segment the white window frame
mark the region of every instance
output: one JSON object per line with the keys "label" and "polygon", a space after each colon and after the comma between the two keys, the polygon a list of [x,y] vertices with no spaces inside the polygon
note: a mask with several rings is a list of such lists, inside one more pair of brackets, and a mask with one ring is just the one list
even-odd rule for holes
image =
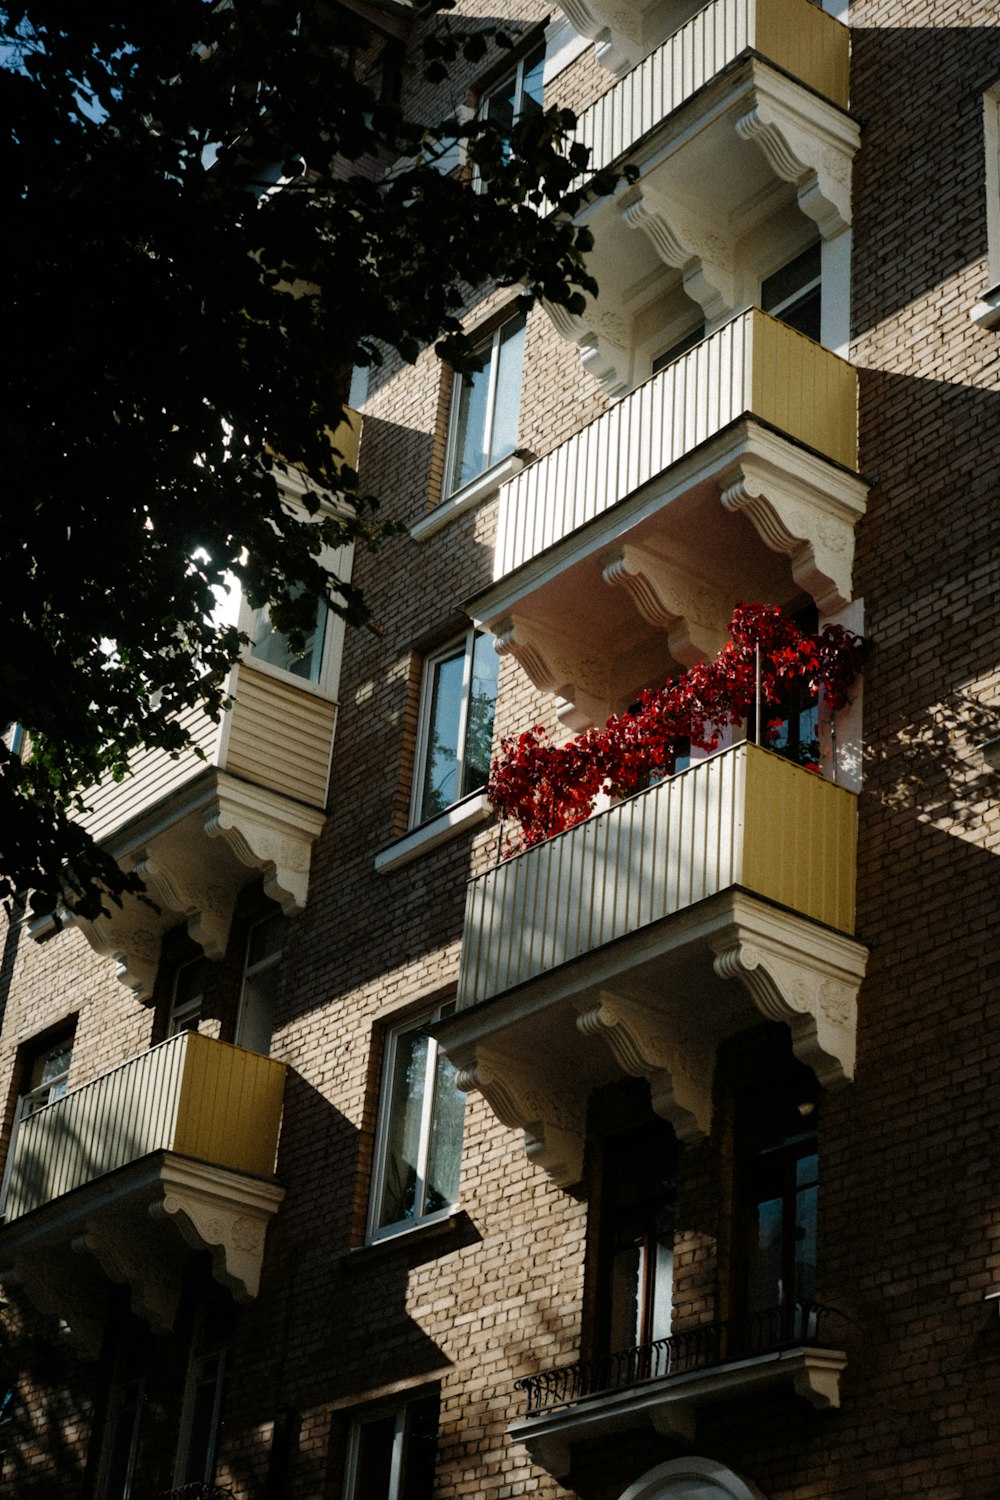
{"label": "white window frame", "polygon": [[[463,376],[456,371],[452,384],[444,469],[444,486],[442,499],[446,500],[463,494],[474,487],[483,487],[484,478],[508,463],[515,448],[499,456],[464,482],[452,483],[452,472],[458,456],[458,442]],[[477,345],[476,352],[482,356],[488,353],[489,367],[486,402],[486,426],[483,436],[483,450],[488,455],[492,445],[495,421],[500,342],[503,334],[515,321],[526,322],[526,314],[516,311],[511,317],[506,318],[495,328],[490,336]],[[523,361],[518,392],[518,410],[523,387]],[[483,493],[489,493],[491,485],[483,488]]]}
{"label": "white window frame", "polygon": [[[369,1500],[369,1497],[358,1492],[359,1477],[358,1472],[362,1430],[366,1425],[392,1417],[394,1421],[393,1444],[389,1478],[389,1500],[402,1500],[401,1485],[405,1478],[404,1462],[409,1410],[419,1402],[430,1398],[432,1394],[425,1391],[416,1393],[391,1405],[379,1407],[355,1419],[350,1430],[344,1492],[346,1500]],[[438,1432],[440,1429],[440,1408],[438,1404]]]}
{"label": "white window frame", "polygon": [[444,808],[426,816],[422,811],[423,788],[431,740],[434,693],[434,675],[438,667],[456,655],[459,647],[464,645],[462,696],[457,737],[459,748],[458,786],[460,790],[465,776],[469,714],[472,692],[472,672],[476,640],[486,634],[471,627],[463,635],[452,639],[447,645],[427,656],[424,662],[421,684],[417,741],[410,809],[410,829],[415,829],[442,816],[469,796],[476,795],[482,788],[461,794]]}
{"label": "white window frame", "polygon": [[[392,1094],[397,1048],[400,1039],[453,1012],[456,1002],[448,1000],[395,1026],[387,1033],[383,1059],[378,1119],[366,1241],[372,1243],[410,1231],[421,1225],[444,1220],[455,1212],[457,1200],[429,1212],[421,1210],[412,1217],[379,1226],[379,1220],[386,1180],[387,1158],[392,1120]],[[422,1200],[426,1186],[426,1171],[434,1115],[436,1074],[440,1045],[430,1036],[425,1063],[416,1168],[415,1198],[418,1203]],[[460,1160],[464,1144],[464,1122],[463,1118],[463,1139],[459,1148]]]}
{"label": "white window frame", "polygon": [[254,933],[263,925],[273,922],[277,925],[280,919],[280,912],[276,911],[260,918],[251,924],[246,941],[235,1030],[235,1041],[236,1045],[246,1048],[246,1041],[244,1037],[247,1006],[247,983],[268,970],[278,968],[282,962],[284,945],[251,963],[250,954]]}
{"label": "white window frame", "polygon": [[[205,1349],[192,1350],[188,1362],[173,1473],[173,1488],[178,1489],[199,1484],[211,1485],[216,1471],[222,1408],[226,1380],[228,1351],[226,1345],[214,1345]],[[210,1429],[210,1445],[205,1461],[205,1471],[201,1480],[185,1480],[184,1476],[190,1455],[199,1381],[199,1371],[209,1361],[215,1361],[214,1383]]]}
{"label": "white window frame", "polygon": [[985,91],[983,98],[987,248],[987,272],[988,284],[982,300],[970,309],[970,319],[985,330],[1000,327],[1000,81]]}

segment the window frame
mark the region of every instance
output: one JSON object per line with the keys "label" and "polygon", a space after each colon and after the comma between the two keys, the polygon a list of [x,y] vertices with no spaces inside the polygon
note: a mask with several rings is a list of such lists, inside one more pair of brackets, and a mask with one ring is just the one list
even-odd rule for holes
{"label": "window frame", "polygon": [[[666,1121],[656,1118],[606,1137],[602,1144],[600,1181],[597,1199],[598,1216],[593,1339],[595,1353],[600,1357],[624,1353],[630,1349],[646,1349],[670,1336],[673,1330],[673,1299],[675,1271],[678,1142]],[[639,1253],[634,1291],[635,1338],[623,1343],[614,1329],[623,1309],[619,1304],[623,1255],[629,1237]],[[626,1197],[622,1193],[621,1158],[632,1154],[646,1167],[662,1154],[663,1165],[671,1170],[662,1174],[659,1187],[654,1186],[654,1173],[644,1185],[643,1193]],[[669,1221],[671,1237],[668,1274],[657,1250],[662,1240],[662,1219]]]}
{"label": "window frame", "polygon": [[[250,1051],[260,1051],[254,1047],[248,1047],[246,1038],[247,992],[249,983],[262,974],[277,970],[276,984],[280,984],[280,970],[284,955],[285,937],[282,921],[282,913],[277,909],[259,917],[249,925],[243,950],[240,989],[233,1032],[235,1045]],[[267,924],[272,924],[279,937],[279,945],[252,962],[250,955],[255,933]],[[275,1027],[271,1025],[268,1049],[260,1055],[270,1055],[270,1045]],[[275,990],[273,1018],[277,1019],[277,990]]]}
{"label": "window frame", "polygon": [[[477,640],[490,641],[489,634],[471,625],[462,635],[453,638],[445,645],[425,656],[421,676],[418,722],[408,826],[411,831],[429,824],[469,797],[482,792],[484,785],[464,790],[468,759],[469,711],[472,699],[473,669]],[[459,795],[436,811],[428,813],[424,811],[425,791],[424,784],[428,769],[433,727],[435,673],[438,668],[456,657],[459,647],[464,651],[462,693],[456,740],[460,748],[457,769]]]}
{"label": "window frame", "polygon": [[433,1403],[434,1411],[435,1451],[435,1469],[437,1441],[440,1430],[440,1397],[438,1392],[424,1390],[390,1404],[383,1404],[355,1417],[351,1425],[348,1443],[344,1490],[345,1500],[371,1500],[370,1496],[359,1489],[362,1432],[365,1427],[392,1418],[394,1424],[388,1480],[388,1500],[423,1500],[406,1487],[406,1454],[407,1440],[411,1433],[414,1407],[425,1406],[429,1411]]}
{"label": "window frame", "polygon": [[[372,1244],[448,1218],[456,1212],[461,1192],[456,1188],[454,1200],[429,1211],[419,1206],[426,1195],[426,1175],[428,1155],[431,1146],[437,1094],[437,1068],[442,1049],[434,1037],[428,1034],[428,1047],[423,1070],[423,1084],[414,1187],[414,1213],[410,1216],[380,1225],[388,1173],[389,1151],[393,1122],[393,1087],[399,1042],[404,1037],[426,1030],[432,1023],[453,1012],[456,1002],[448,999],[398,1023],[386,1032],[383,1053],[366,1238],[366,1243]],[[462,1109],[462,1129],[458,1149],[458,1175],[460,1180],[462,1155],[464,1147],[464,1095]]]}
{"label": "window frame", "polygon": [[[483,477],[506,462],[517,449],[517,432],[510,448],[493,458],[489,457],[492,447],[496,416],[499,355],[504,332],[519,322],[522,334],[526,332],[526,313],[515,310],[511,315],[503,318],[476,346],[476,353],[489,361],[484,366],[488,371],[485,403],[486,413],[482,446],[486,461],[475,473],[463,479],[460,473],[456,476],[454,472],[459,457],[459,429],[462,405],[462,392],[467,377],[455,370],[451,383],[449,416],[444,459],[444,479],[441,500],[447,500],[482,482]],[[517,407],[519,417],[521,395],[523,388],[523,346],[518,377]]]}

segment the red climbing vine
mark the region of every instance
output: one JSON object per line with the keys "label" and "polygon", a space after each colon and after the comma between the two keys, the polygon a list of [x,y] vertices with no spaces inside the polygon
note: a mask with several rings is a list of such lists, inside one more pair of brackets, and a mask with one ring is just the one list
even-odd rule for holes
{"label": "red climbing vine", "polygon": [[766,706],[778,707],[797,682],[815,697],[821,692],[831,713],[844,707],[864,660],[865,642],[842,626],[828,625],[816,633],[805,632],[777,607],[742,603],[735,610],[729,629],[731,638],[712,661],[697,664],[659,689],[643,691],[634,710],[610,718],[603,729],[592,729],[561,745],[553,744],[542,725],[503,740],[489,779],[488,794],[503,818],[519,824],[520,839],[513,849],[530,847],[588,817],[600,792],[626,796],[673,769],[678,750],[688,745],[707,751],[717,749],[723,727],[742,724],[755,709],[759,649],[760,690],[765,742],[777,739],[782,720],[766,716]]}

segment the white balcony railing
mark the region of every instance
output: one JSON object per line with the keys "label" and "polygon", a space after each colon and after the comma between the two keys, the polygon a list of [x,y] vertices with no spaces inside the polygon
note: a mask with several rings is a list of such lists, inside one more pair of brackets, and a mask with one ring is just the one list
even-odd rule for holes
{"label": "white balcony railing", "polygon": [[464,1008],[505,991],[730,888],[739,887],[847,934],[853,930],[857,802],[851,793],[757,746],[744,744],[723,752],[519,855],[469,883],[457,1003]]}
{"label": "white balcony railing", "polygon": [[7,1222],[156,1151],[167,1150],[235,1171],[268,1177],[273,1171],[280,1123],[285,1067],[276,1061],[188,1031],[165,1042],[17,1122],[10,1149],[1,1205]]}
{"label": "white balcony railing", "polygon": [[493,579],[497,581],[643,486],[743,416],[752,416],[849,469],[857,466],[857,374],[847,362],[759,310],[751,309],[731,321],[564,443],[502,487]]}

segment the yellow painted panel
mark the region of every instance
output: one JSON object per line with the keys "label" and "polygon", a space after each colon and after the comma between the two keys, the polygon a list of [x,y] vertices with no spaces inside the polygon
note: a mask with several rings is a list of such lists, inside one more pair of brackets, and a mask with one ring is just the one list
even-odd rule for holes
{"label": "yellow painted panel", "polygon": [[759,310],[752,311],[752,411],[772,426],[850,469],[857,469],[857,375],[850,363]]}
{"label": "yellow painted panel", "polygon": [[757,0],[756,50],[812,89],[844,109],[848,108],[850,35],[848,28],[808,0]]}
{"label": "yellow painted panel", "polygon": [[743,885],[757,893],[838,930],[853,934],[855,919],[857,804],[855,795],[763,749],[748,744],[746,751],[745,847],[743,853]]}
{"label": "yellow painted panel", "polygon": [[274,1060],[192,1032],[187,1034],[187,1048],[173,1143],[175,1152],[227,1168],[263,1176],[273,1174],[282,1109],[285,1066]]}
{"label": "yellow painted panel", "polygon": [[240,667],[224,769],[258,785],[266,787],[320,809],[325,806],[332,743],[337,709],[334,703],[245,664]]}

